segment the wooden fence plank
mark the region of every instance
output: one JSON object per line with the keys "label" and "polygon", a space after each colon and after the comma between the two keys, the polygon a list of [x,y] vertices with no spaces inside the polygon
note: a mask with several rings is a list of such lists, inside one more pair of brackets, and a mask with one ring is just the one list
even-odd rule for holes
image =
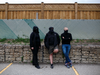
{"label": "wooden fence plank", "polygon": [[76,1],[75,3],[75,19],[77,19],[77,10],[78,6],[77,8],[78,5]]}
{"label": "wooden fence plank", "polygon": [[44,3],[42,1],[41,6],[41,19],[44,19]]}
{"label": "wooden fence plank", "polygon": [[5,19],[8,19],[8,3],[6,1],[5,6]]}
{"label": "wooden fence plank", "polygon": [[11,11],[11,19],[13,19],[13,11]]}

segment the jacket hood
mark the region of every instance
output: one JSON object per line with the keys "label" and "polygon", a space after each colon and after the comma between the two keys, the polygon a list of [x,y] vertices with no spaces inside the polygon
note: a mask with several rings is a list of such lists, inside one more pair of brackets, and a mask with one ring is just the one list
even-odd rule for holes
{"label": "jacket hood", "polygon": [[39,33],[38,27],[36,26],[33,27],[33,32],[38,33]]}
{"label": "jacket hood", "polygon": [[50,34],[54,33],[54,28],[52,27],[49,28],[49,33],[52,33]]}

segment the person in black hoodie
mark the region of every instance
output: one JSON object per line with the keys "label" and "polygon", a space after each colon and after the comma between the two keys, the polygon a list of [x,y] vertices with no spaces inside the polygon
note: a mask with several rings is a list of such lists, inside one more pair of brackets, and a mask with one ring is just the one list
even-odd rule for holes
{"label": "person in black hoodie", "polygon": [[49,31],[46,35],[44,41],[45,45],[48,50],[49,55],[50,53],[49,59],[50,57],[51,68],[53,68],[53,53],[57,53],[58,51],[58,45],[60,44],[60,40],[59,36],[55,31],[54,33],[54,29],[55,28],[51,27],[50,26]]}
{"label": "person in black hoodie", "polygon": [[38,56],[37,58],[38,51],[41,45],[40,42],[40,38],[38,28],[39,27],[35,26],[33,27],[33,31],[30,36],[30,47],[33,54],[32,64],[35,65],[36,68],[40,69],[40,67],[38,61]]}
{"label": "person in black hoodie", "polygon": [[65,64],[66,67],[68,68],[72,67],[72,65],[71,61],[69,57],[70,47],[71,47],[70,44],[71,39],[72,41],[72,37],[71,33],[68,33],[68,28],[66,26],[64,29],[64,33],[61,34],[62,44],[62,49],[66,59]]}

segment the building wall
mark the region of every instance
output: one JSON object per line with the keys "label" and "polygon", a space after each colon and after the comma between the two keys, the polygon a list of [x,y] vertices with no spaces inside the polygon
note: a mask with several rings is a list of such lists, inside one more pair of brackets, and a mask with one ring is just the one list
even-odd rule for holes
{"label": "building wall", "polygon": [[0,38],[15,39],[18,37],[23,38],[29,38],[31,33],[33,30],[33,26],[37,26],[39,29],[39,34],[41,39],[45,39],[44,38],[46,34],[49,30],[49,27],[52,27],[50,26],[54,27],[54,31],[58,33],[59,35],[60,37],[63,32],[64,32],[63,28],[64,30],[64,27],[68,27],[69,31],[68,32],[72,34],[73,39],[100,39],[100,20],[72,20],[56,19],[51,20],[45,19],[39,19],[41,20],[37,19],[39,20],[35,19],[16,19],[12,20],[12,19],[7,20],[3,19],[5,20],[0,20]]}

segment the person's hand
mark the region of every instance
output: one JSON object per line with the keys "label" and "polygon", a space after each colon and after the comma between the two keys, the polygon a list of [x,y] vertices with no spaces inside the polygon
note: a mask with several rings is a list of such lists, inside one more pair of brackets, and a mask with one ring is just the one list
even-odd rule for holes
{"label": "person's hand", "polygon": [[31,47],[32,51],[34,48],[35,47]]}

